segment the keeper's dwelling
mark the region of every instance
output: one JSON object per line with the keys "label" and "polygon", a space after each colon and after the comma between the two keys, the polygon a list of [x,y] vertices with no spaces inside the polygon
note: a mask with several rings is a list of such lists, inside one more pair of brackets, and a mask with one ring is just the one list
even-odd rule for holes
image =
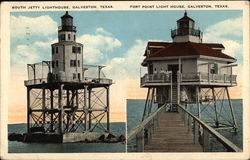
{"label": "keeper's dwelling", "polygon": [[144,56],[146,57],[142,63],[142,66],[147,67],[148,71],[141,79],[141,87],[156,88],[157,103],[160,105],[170,102],[173,104],[178,104],[183,102],[187,103],[191,103],[195,102],[197,90],[195,89],[217,87],[231,87],[236,85],[236,75],[233,75],[232,68],[237,64],[233,64],[237,59],[223,53],[224,47],[222,44],[216,43],[202,43],[202,32],[195,28],[195,21],[187,16],[186,11],[183,17],[177,21],[177,29],[171,31],[171,36],[174,42],[148,42]]}

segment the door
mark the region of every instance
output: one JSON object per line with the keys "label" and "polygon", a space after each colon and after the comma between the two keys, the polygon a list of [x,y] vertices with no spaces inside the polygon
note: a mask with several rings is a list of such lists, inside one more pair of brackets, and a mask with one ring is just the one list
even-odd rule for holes
{"label": "door", "polygon": [[177,82],[177,73],[179,69],[179,66],[177,65],[168,65],[168,71],[172,71],[172,80],[173,82]]}

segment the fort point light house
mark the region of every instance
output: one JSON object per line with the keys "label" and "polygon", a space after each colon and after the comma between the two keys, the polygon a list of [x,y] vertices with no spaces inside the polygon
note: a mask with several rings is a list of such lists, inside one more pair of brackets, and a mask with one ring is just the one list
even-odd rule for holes
{"label": "fort point light house", "polygon": [[104,77],[101,70],[104,66],[83,65],[84,61],[84,53],[83,44],[76,42],[76,28],[73,24],[73,18],[67,11],[61,18],[61,25],[58,29],[58,42],[51,45],[52,61],[42,61],[41,63],[29,64],[27,65],[28,71],[28,80],[25,81],[25,85],[27,89],[27,137],[28,141],[33,141],[36,137],[37,133],[41,133],[40,135],[41,141],[51,141],[66,142],[83,141],[89,137],[93,136],[97,132],[109,132],[110,130],[109,88],[112,83],[112,80]]}
{"label": "fort point light house", "polygon": [[[148,88],[146,103],[142,120],[149,116],[152,106],[153,101],[158,104],[158,108],[164,105],[169,105],[170,107],[169,111],[175,112],[178,111],[177,106],[182,105],[195,104],[197,107],[197,117],[201,118],[201,105],[207,106],[213,108],[214,112],[212,115],[213,122],[209,122],[216,128],[230,128],[237,129],[237,125],[228,89],[230,87],[237,86],[236,75],[233,75],[232,68],[233,67],[237,66],[235,58],[223,53],[224,47],[222,44],[216,43],[202,43],[202,33],[199,29],[195,29],[195,21],[187,16],[187,12],[185,11],[184,16],[177,21],[177,29],[171,30],[171,35],[173,42],[148,42],[144,55],[145,58],[141,65],[147,68],[147,73],[141,79],[141,87]],[[218,110],[219,105],[217,101],[221,101],[222,99],[228,102],[229,109],[226,110],[231,114],[231,121],[226,124],[220,120],[221,114]]]}

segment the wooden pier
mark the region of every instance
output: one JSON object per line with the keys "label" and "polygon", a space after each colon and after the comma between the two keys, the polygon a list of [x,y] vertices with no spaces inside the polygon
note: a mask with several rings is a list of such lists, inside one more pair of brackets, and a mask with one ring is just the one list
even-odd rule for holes
{"label": "wooden pier", "polygon": [[188,128],[185,126],[183,121],[181,118],[180,114],[176,112],[165,112],[165,113],[161,115],[161,117],[159,121],[159,125],[157,129],[154,134],[153,134],[149,143],[149,144],[145,145],[144,153],[145,152],[202,152],[202,145],[193,143],[193,136],[189,131],[188,133]]}
{"label": "wooden pier", "polygon": [[[181,106],[177,104],[178,112],[167,112],[165,106],[160,107],[158,110],[145,119],[144,118],[143,122],[135,127],[128,133],[127,138],[128,146],[135,145],[137,152],[212,152],[211,143],[211,138],[213,138],[217,141],[223,146],[225,151],[230,152],[242,152],[242,149],[239,148],[226,138],[214,129],[205,123],[188,111]],[[136,144],[131,144],[134,139]],[[130,152],[129,148],[127,152]]]}

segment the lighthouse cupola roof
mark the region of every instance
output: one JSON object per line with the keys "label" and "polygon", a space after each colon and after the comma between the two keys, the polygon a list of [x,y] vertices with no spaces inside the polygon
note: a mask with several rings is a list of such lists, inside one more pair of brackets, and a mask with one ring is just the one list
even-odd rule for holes
{"label": "lighthouse cupola roof", "polygon": [[76,28],[77,27],[73,26],[73,17],[70,15],[69,14],[67,10],[66,12],[61,18],[61,26],[59,28],[59,32],[62,31],[71,31],[76,32]]}
{"label": "lighthouse cupola roof", "polygon": [[66,12],[62,17],[61,15],[61,19],[69,18],[73,18],[72,19],[74,18],[70,15],[69,14],[67,10]]}
{"label": "lighthouse cupola roof", "polygon": [[184,15],[181,19],[177,20],[177,23],[183,21],[190,21],[195,22],[193,19],[187,16],[187,12],[185,10]]}

